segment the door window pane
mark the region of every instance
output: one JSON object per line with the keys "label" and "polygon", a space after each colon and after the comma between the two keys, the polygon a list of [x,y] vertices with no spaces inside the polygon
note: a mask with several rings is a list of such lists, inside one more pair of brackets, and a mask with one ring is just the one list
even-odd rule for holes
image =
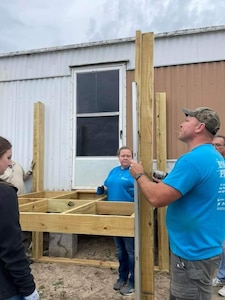
{"label": "door window pane", "polygon": [[85,73],[77,73],[77,113],[85,113],[108,112],[114,112],[119,111],[119,70],[110,70],[106,71],[96,71]]}
{"label": "door window pane", "polygon": [[77,117],[77,156],[115,156],[118,148],[119,142],[119,130],[118,125],[119,123],[118,116],[108,116],[102,117]]}

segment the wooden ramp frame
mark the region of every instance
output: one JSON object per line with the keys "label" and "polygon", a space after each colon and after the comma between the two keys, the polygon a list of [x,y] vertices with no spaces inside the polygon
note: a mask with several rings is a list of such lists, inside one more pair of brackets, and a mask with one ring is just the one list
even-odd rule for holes
{"label": "wooden ramp frame", "polygon": [[[134,203],[130,202],[112,202],[104,201],[106,196],[96,195],[95,190],[76,190],[69,192],[36,192],[19,196],[20,223],[23,231],[58,233],[66,233],[94,235],[117,236],[134,236]],[[43,256],[43,239],[39,239],[35,242],[40,244],[36,245],[39,250],[39,256],[32,257],[38,261],[53,262],[67,262],[79,264],[86,264],[98,266],[113,267],[118,268],[118,262],[95,261],[91,260],[49,257]]]}
{"label": "wooden ramp frame", "polygon": [[[134,203],[130,202],[108,202],[105,195],[97,195],[94,190],[76,190],[72,191],[55,191],[35,192],[19,196],[20,223],[23,231],[28,231],[43,234],[43,232],[54,233],[85,234],[90,235],[117,236],[134,236]],[[39,250],[34,253],[39,253],[38,257],[33,255],[33,260],[41,262],[55,262],[72,263],[80,265],[86,265],[102,267],[118,268],[118,262],[111,261],[56,257],[43,256],[43,239],[37,239],[35,247]],[[159,269],[158,266],[154,266],[155,271]]]}

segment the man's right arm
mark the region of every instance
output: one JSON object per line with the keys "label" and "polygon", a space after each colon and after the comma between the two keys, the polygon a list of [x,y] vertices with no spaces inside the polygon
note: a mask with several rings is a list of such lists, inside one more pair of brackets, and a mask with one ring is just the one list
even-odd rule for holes
{"label": "man's right arm", "polygon": [[[154,207],[161,207],[166,206],[170,203],[180,198],[182,194],[177,190],[162,182],[157,183],[150,181],[148,177],[145,174],[144,169],[142,165],[142,163],[138,163],[133,160],[131,162],[130,168],[130,172],[132,176],[136,179],[141,190],[148,202]],[[142,175],[140,177],[140,174],[144,174]]]}
{"label": "man's right arm", "polygon": [[180,192],[173,188],[162,182],[157,183],[150,181],[146,175],[142,175],[137,181],[140,188],[143,194],[149,203],[154,207],[162,207],[166,206],[176,200],[180,198],[182,195]]}

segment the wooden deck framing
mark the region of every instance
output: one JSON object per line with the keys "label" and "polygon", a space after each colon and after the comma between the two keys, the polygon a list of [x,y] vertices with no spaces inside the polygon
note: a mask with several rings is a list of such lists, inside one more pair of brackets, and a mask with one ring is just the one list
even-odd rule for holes
{"label": "wooden deck framing", "polygon": [[[36,192],[19,196],[20,223],[23,231],[58,233],[68,233],[94,235],[117,236],[134,236],[134,203],[130,202],[110,202],[104,201],[107,196],[96,195],[95,190],[76,190],[69,192]],[[48,261],[68,262],[73,263],[107,267],[118,267],[118,263],[112,262],[76,259],[49,257],[43,256],[43,239],[39,239],[37,245],[39,256],[32,257],[37,261],[47,262]]]}

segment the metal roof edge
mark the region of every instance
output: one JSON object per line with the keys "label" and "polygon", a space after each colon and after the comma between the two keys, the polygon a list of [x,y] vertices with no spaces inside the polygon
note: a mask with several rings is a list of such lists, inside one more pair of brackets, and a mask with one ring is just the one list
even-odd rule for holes
{"label": "metal roof edge", "polygon": [[[40,54],[43,53],[59,51],[74,49],[78,49],[92,47],[97,47],[109,45],[126,43],[135,41],[135,37],[128,37],[126,38],[121,38],[117,39],[107,40],[92,42],[76,44],[72,44],[63,46],[58,46],[50,47],[35,49],[20,51],[11,52],[5,53],[0,53],[0,58],[5,57],[24,55]],[[205,33],[210,32],[221,31],[225,31],[225,25],[220,25],[218,26],[204,27],[200,28],[190,29],[185,29],[168,32],[159,33],[155,33],[154,37],[157,39],[160,38],[176,36]]]}
{"label": "metal roof edge", "polygon": [[175,36],[184,35],[198,34],[212,32],[221,31],[225,31],[225,25],[218,25],[220,26],[203,27],[191,29],[185,29],[168,32],[161,33],[157,33],[155,34],[155,38],[159,38]]}
{"label": "metal roof edge", "polygon": [[3,57],[13,56],[24,55],[38,54],[48,52],[62,51],[65,50],[76,49],[92,47],[97,47],[109,45],[114,44],[118,44],[132,42],[136,39],[133,37],[129,37],[127,38],[116,39],[100,41],[92,42],[87,43],[73,44],[62,46],[57,46],[44,48],[34,49],[29,50],[19,51],[4,53],[0,53],[0,58]]}

